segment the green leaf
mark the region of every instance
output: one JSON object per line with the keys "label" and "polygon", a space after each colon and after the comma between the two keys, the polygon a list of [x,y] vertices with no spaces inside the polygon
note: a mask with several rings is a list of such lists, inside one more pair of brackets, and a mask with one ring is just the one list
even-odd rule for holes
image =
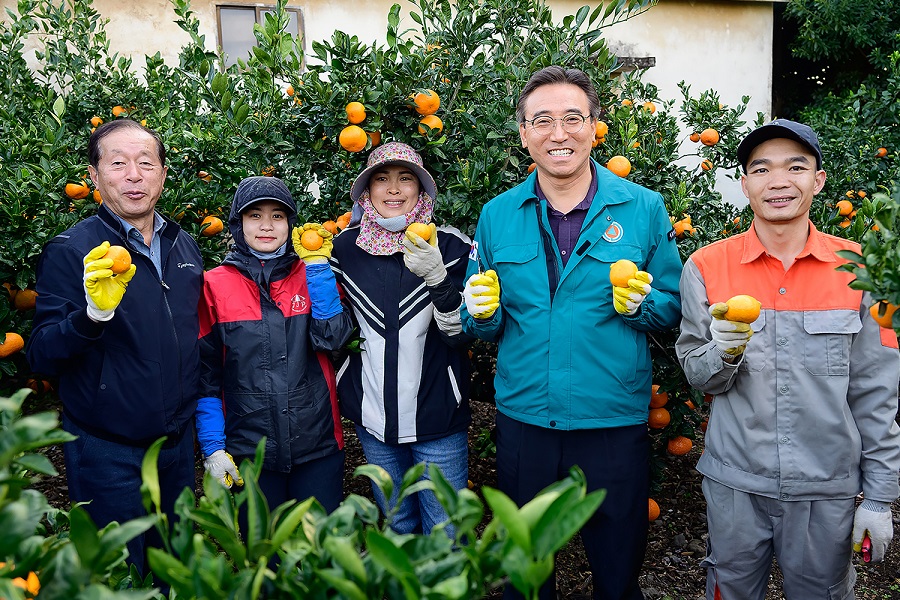
{"label": "green leaf", "polygon": [[401,549],[396,547],[390,540],[376,530],[371,529],[366,532],[366,547],[375,561],[401,583],[408,600],[418,600],[420,596],[420,586],[409,558]]}
{"label": "green leaf", "polygon": [[155,441],[148,449],[142,461],[141,473],[142,479],[141,491],[144,508],[148,513],[161,512],[161,494],[157,466],[159,453],[162,446],[167,438],[163,437]]}
{"label": "green leaf", "polygon": [[66,107],[64,99],[59,95],[54,102],[52,108],[54,114],[58,117],[62,117],[65,113]]}
{"label": "green leaf", "polygon": [[350,538],[343,536],[333,536],[325,539],[323,545],[325,550],[332,555],[335,562],[351,577],[356,581],[364,585],[367,583],[367,577],[365,567],[362,560],[359,555],[357,550]]}
{"label": "green leaf", "polygon": [[76,550],[82,565],[90,569],[95,558],[99,552],[99,541],[98,530],[86,511],[78,505],[69,512],[70,532],[70,538]]}
{"label": "green leaf", "polygon": [[520,518],[518,506],[507,496],[498,490],[486,486],[482,488],[482,493],[495,518],[501,522],[508,532],[513,542],[530,555],[531,549],[531,539],[528,525]]}

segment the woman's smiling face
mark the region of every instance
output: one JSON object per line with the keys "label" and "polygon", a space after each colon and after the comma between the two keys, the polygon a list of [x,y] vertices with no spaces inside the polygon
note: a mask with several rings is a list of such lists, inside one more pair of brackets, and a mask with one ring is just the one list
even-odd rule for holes
{"label": "woman's smiling face", "polygon": [[420,183],[414,172],[406,166],[393,164],[387,164],[375,171],[371,176],[369,182],[369,190],[370,198],[374,208],[382,217],[387,218],[405,215],[414,209],[418,200],[420,189]]}

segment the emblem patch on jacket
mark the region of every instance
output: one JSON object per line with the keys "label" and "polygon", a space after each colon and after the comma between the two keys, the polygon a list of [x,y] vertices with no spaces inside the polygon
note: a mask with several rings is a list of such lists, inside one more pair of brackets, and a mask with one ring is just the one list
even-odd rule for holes
{"label": "emblem patch on jacket", "polygon": [[613,221],[608,227],[604,233],[603,232],[602,238],[608,242],[617,242],[622,238],[623,234],[623,230],[621,225],[617,222]]}
{"label": "emblem patch on jacket", "polygon": [[474,240],[470,248],[469,256],[469,260],[474,261],[478,261],[478,242]]}
{"label": "emblem patch on jacket", "polygon": [[307,298],[296,293],[291,299],[291,312],[296,313],[301,313],[306,311],[308,305]]}

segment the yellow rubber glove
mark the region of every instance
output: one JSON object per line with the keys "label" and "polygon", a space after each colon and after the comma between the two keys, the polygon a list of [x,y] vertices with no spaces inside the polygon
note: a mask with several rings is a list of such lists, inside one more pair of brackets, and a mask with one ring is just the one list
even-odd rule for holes
{"label": "yellow rubber glove", "polygon": [[738,356],[744,352],[746,345],[754,333],[749,324],[727,320],[722,317],[728,310],[727,303],[719,302],[710,306],[709,312],[713,318],[710,324],[710,330],[712,338],[718,348],[722,353],[734,357]]}
{"label": "yellow rubber glove", "polygon": [[[292,233],[292,243],[295,251],[302,260],[308,264],[327,263],[331,255],[333,247],[333,235],[319,223],[307,223],[302,226],[295,227]],[[301,242],[301,238],[306,231],[312,231],[318,234],[323,240],[321,247],[315,250],[311,250],[305,247]]]}
{"label": "yellow rubber glove", "polygon": [[87,303],[87,314],[94,321],[107,321],[112,318],[125,293],[126,288],[136,272],[136,267],[133,263],[128,270],[120,274],[114,274],[111,269],[113,262],[111,258],[103,258],[109,249],[110,245],[109,241],[105,241],[90,251],[83,259],[84,267],[83,281]]}
{"label": "yellow rubber glove", "polygon": [[244,486],[244,482],[231,455],[223,450],[218,450],[204,460],[204,469],[215,479],[221,483],[226,487],[230,489],[235,482],[240,486]]}
{"label": "yellow rubber glove", "polygon": [[473,274],[467,281],[463,292],[467,310],[473,317],[484,319],[490,318],[499,307],[500,295],[500,287],[498,277],[495,271],[489,270],[482,274]]}
{"label": "yellow rubber glove", "polygon": [[652,290],[651,284],[653,279],[651,275],[645,271],[637,271],[634,275],[628,282],[628,287],[613,286],[614,306],[617,313],[625,315],[633,315],[639,310],[640,306],[646,297]]}

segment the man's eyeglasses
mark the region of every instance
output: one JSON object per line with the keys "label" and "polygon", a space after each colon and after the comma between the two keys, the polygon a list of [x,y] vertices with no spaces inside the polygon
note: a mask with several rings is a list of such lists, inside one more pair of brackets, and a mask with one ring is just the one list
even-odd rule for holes
{"label": "man's eyeglasses", "polygon": [[574,113],[570,113],[560,118],[553,118],[549,116],[540,116],[530,120],[524,120],[523,122],[530,125],[534,132],[540,135],[548,135],[555,129],[557,121],[561,122],[565,133],[574,134],[582,130],[585,121],[591,118],[591,115],[583,115]]}

